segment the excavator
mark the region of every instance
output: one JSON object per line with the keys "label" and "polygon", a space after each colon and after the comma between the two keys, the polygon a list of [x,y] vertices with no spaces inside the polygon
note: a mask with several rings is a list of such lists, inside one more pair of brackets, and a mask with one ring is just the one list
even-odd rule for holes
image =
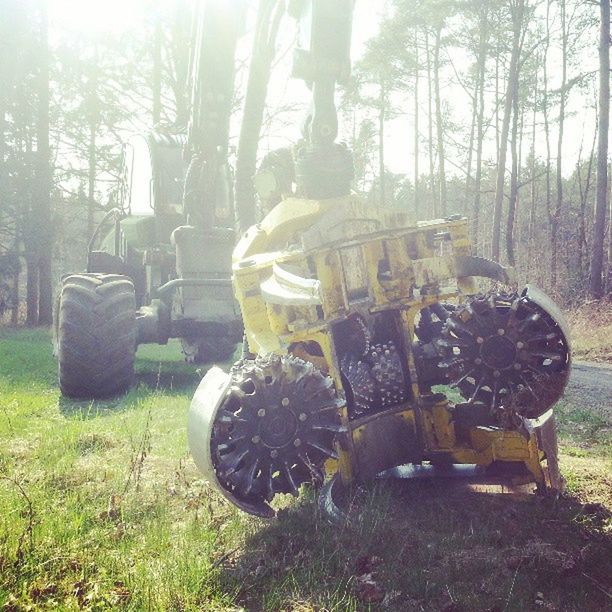
{"label": "excavator", "polygon": [[297,497],[305,484],[319,487],[319,503],[332,519],[346,518],[343,505],[352,486],[380,476],[461,476],[482,484],[497,484],[555,494],[564,488],[559,470],[553,406],[562,394],[570,372],[571,356],[567,327],[557,306],[536,286],[517,287],[512,269],[472,254],[467,219],[458,216],[415,222],[403,210],[369,204],[351,191],[352,164],[350,151],[338,139],[335,86],[349,75],[353,0],[297,0],[288,6],[299,27],[299,46],[294,57],[294,76],[304,80],[311,93],[312,106],[304,125],[303,138],[293,149],[269,157],[255,183],[270,212],[241,236],[232,254],[232,281],[245,329],[244,353],[229,371],[213,366],[203,378],[192,399],[188,419],[188,438],[193,460],[214,489],[246,513],[267,518],[275,517],[275,501],[285,493]]}
{"label": "excavator", "polygon": [[[463,476],[475,481],[533,488],[542,493],[561,492],[553,408],[568,380],[571,358],[567,327],[557,306],[533,284],[518,289],[511,269],[472,254],[467,219],[458,216],[415,222],[404,210],[369,204],[351,190],[353,171],[351,152],[339,139],[335,87],[350,76],[353,0],[294,0],[287,5],[299,32],[293,72],[310,90],[311,104],[301,139],[293,148],[268,155],[254,181],[265,216],[236,240],[228,179],[227,148],[236,46],[244,14],[242,2],[211,0],[199,5],[191,71],[193,87],[191,120],[184,142],[160,137],[141,143],[144,154],[133,165],[151,170],[148,190],[134,177],[126,211],[108,213],[112,231],[93,237],[87,273],[64,278],[55,323],[61,390],[72,397],[98,397],[126,391],[132,380],[136,345],[181,338],[188,354],[244,336],[242,355],[229,371],[212,366],[196,389],[188,414],[188,441],[194,461],[213,488],[243,511],[261,517],[274,517],[277,497],[287,494],[298,496],[306,484],[318,487],[320,504],[331,518],[344,518],[343,504],[352,486],[380,476]],[[139,216],[143,198],[154,213]],[[184,148],[185,164],[176,159],[177,144]]]}
{"label": "excavator", "polygon": [[227,161],[230,117],[234,92],[235,50],[244,25],[244,3],[239,1],[210,0],[196,4],[194,22],[190,71],[191,110],[187,134],[157,131],[134,137],[126,148],[120,207],[107,212],[90,240],[86,273],[65,275],[58,293],[54,325],[54,339],[61,392],[67,397],[88,399],[109,397],[127,391],[133,380],[136,346],[148,343],[166,344],[170,338],[179,338],[187,361],[198,362],[230,359],[243,336],[240,313],[231,285],[231,255],[236,239],[230,170]]}

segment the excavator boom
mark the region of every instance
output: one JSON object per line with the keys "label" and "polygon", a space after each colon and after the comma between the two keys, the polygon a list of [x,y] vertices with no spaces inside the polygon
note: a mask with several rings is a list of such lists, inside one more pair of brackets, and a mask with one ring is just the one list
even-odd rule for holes
{"label": "excavator boom", "polygon": [[195,7],[190,71],[191,89],[191,109],[185,153],[188,161],[184,193],[184,210],[189,224],[208,229],[219,226],[234,227],[232,193],[227,162],[230,120],[234,95],[235,61],[236,45],[242,29],[245,4],[243,0],[200,0]]}

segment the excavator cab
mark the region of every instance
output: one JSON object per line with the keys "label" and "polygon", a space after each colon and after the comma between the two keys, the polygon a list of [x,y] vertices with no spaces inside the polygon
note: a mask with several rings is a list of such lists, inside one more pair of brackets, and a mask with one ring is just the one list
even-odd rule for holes
{"label": "excavator cab", "polygon": [[182,217],[182,204],[187,165],[182,154],[187,136],[179,134],[165,134],[159,131],[153,131],[146,135],[136,135],[126,143],[123,156],[123,178],[121,207],[131,215],[142,216],[173,214]]}

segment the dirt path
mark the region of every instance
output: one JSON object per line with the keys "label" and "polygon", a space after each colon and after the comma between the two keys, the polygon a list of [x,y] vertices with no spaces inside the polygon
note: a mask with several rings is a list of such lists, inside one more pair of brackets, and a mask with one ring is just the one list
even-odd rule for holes
{"label": "dirt path", "polygon": [[577,361],[572,364],[572,370],[566,393],[569,398],[573,400],[591,404],[612,411],[612,367],[611,365]]}

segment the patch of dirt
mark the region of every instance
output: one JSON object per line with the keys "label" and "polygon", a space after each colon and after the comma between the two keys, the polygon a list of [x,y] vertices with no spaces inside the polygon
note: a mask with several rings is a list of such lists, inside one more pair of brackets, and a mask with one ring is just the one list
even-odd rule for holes
{"label": "patch of dirt", "polygon": [[593,406],[604,408],[606,412],[612,413],[612,364],[601,364],[576,361],[572,363],[572,368],[566,394],[576,405]]}

